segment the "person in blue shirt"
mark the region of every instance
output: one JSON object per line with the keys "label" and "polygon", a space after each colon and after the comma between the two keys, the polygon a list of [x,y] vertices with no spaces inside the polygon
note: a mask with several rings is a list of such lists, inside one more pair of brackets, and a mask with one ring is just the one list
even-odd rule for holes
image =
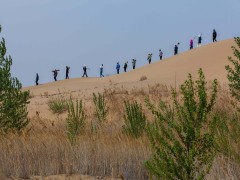
{"label": "person in blue shirt", "polygon": [[119,62],[118,61],[116,66],[117,74],[119,74],[120,66]]}

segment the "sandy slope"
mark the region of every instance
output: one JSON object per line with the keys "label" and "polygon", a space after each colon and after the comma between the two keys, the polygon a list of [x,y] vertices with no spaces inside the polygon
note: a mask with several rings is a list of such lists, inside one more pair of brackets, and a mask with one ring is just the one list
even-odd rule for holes
{"label": "sandy slope", "polygon": [[153,63],[136,69],[136,70],[123,73],[109,77],[101,78],[78,78],[49,83],[41,85],[37,87],[31,87],[23,88],[29,90],[35,94],[38,94],[46,92],[50,93],[57,93],[59,89],[61,91],[66,91],[87,90],[99,88],[110,83],[117,83],[130,84],[134,83],[139,82],[141,76],[146,76],[148,80],[143,83],[150,82],[157,82],[162,84],[175,85],[175,79],[177,84],[182,83],[186,78],[188,73],[192,73],[195,77],[198,69],[201,68],[203,69],[207,79],[211,80],[216,78],[222,83],[227,83],[225,66],[228,62],[227,61],[227,57],[232,55],[231,45],[234,45],[234,41],[232,39],[219,42],[206,45],[166,59],[159,61]]}
{"label": "sandy slope", "polygon": [[[207,80],[212,80],[216,78],[223,84],[227,82],[225,65],[228,64],[227,57],[232,55],[231,47],[234,43],[233,39],[223,41],[206,45],[166,59],[152,63],[128,72],[127,73],[123,73],[109,77],[101,78],[78,78],[48,83],[42,85],[23,88],[30,91],[33,97],[29,106],[29,115],[32,116],[36,114],[36,110],[43,113],[45,118],[53,118],[51,113],[48,109],[47,103],[49,99],[49,97],[64,93],[82,99],[87,103],[91,97],[93,92],[103,92],[104,89],[109,88],[122,88],[130,90],[135,87],[145,88],[146,86],[158,83],[163,84],[171,85],[175,86],[175,81],[177,85],[186,80],[188,73],[192,73],[195,78],[199,67],[203,69]],[[148,80],[140,81],[141,76],[146,76]]]}

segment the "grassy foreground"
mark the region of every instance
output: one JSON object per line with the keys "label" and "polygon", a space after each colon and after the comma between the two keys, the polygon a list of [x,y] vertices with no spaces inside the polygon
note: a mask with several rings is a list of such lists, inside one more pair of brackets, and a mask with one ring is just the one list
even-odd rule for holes
{"label": "grassy foreground", "polygon": [[[44,176],[60,174],[76,174],[127,179],[149,179],[149,176],[144,166],[144,162],[150,158],[151,154],[150,144],[145,134],[141,137],[136,139],[123,133],[122,128],[124,121],[124,100],[134,100],[142,104],[148,120],[151,121],[153,117],[147,110],[144,104],[145,97],[148,96],[156,102],[159,99],[170,101],[170,90],[165,86],[157,84],[154,86],[149,86],[148,89],[131,89],[133,90],[111,88],[105,90],[106,103],[109,107],[109,113],[105,121],[99,126],[98,120],[94,115],[94,103],[83,108],[86,114],[86,125],[84,131],[76,137],[76,142],[73,146],[69,141],[67,133],[66,120],[66,112],[62,114],[56,114],[56,120],[45,119],[38,115],[31,119],[30,123],[26,129],[20,134],[9,134],[7,137],[1,138],[0,145],[1,150],[0,155],[0,178],[20,178],[27,179],[36,176]],[[238,129],[240,122],[239,114],[237,116],[235,107],[237,103],[231,96],[227,89],[223,87],[218,87],[219,94],[213,113],[219,114],[217,134],[216,139],[218,151],[218,155],[207,178],[210,179],[225,179],[230,178],[237,179],[240,175],[240,158],[238,154],[240,153],[240,128]]]}

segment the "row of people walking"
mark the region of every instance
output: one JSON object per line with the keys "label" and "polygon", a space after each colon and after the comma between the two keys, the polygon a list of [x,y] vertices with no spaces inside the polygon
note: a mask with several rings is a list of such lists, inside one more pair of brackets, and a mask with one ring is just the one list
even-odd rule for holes
{"label": "row of people walking", "polygon": [[[212,37],[212,41],[215,42],[217,42],[217,33],[215,29],[213,29]],[[58,69],[56,69],[52,71],[53,73],[54,81],[57,81],[58,72],[61,71]],[[202,42],[202,34],[200,34],[197,36],[198,40],[197,47],[200,47]],[[86,66],[82,66],[83,68],[83,73],[82,77],[88,77],[87,72],[88,68]],[[180,43],[178,42],[174,47],[174,55],[177,55]],[[189,43],[190,49],[191,50],[192,50],[194,46],[194,39],[197,37],[195,36],[194,38],[190,39],[190,45]],[[70,67],[68,66],[66,66],[66,74],[65,79],[69,79],[69,75]],[[149,53],[147,57],[147,60],[149,64],[151,64],[152,58],[152,53]],[[103,64],[101,64],[100,67],[100,78],[104,77],[103,72]],[[121,67],[119,62],[117,62],[116,69],[118,75],[120,73],[120,69]],[[133,71],[136,67],[136,63],[137,61],[136,59],[132,59],[132,65]],[[123,66],[124,72],[127,72],[128,62],[129,61],[125,62]],[[39,85],[38,80],[39,82],[39,77],[38,73],[36,73],[36,77],[35,81],[36,85]],[[163,52],[160,48],[159,53],[159,59],[162,60],[163,56]]]}
{"label": "row of people walking", "polygon": [[[192,50],[194,46],[194,39],[197,37],[198,38],[197,47],[201,47],[202,41],[202,34],[198,34],[200,35],[193,37],[195,38],[190,39],[190,43],[189,44],[190,50]],[[212,41],[215,42],[217,42],[217,33],[215,29],[213,29],[212,37]],[[178,49],[180,44],[179,42],[175,45],[174,50],[174,55],[177,55],[178,53]]]}

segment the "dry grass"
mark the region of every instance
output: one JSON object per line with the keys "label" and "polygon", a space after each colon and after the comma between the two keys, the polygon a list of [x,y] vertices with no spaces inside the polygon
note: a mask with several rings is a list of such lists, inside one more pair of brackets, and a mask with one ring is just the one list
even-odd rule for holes
{"label": "dry grass", "polygon": [[[131,91],[120,87],[121,88],[112,87],[104,91],[105,96],[110,109],[109,115],[107,120],[97,131],[93,131],[94,118],[92,108],[91,110],[92,103],[85,108],[87,115],[87,126],[84,134],[79,136],[75,145],[72,147],[66,134],[66,128],[65,119],[63,115],[57,117],[57,119],[46,119],[42,118],[40,113],[31,119],[31,123],[25,131],[21,134],[9,135],[1,139],[0,144],[1,153],[0,154],[0,179],[11,178],[21,178],[26,179],[35,176],[45,176],[63,174],[69,175],[76,174],[95,176],[105,177],[109,177],[129,179],[149,179],[148,175],[144,167],[144,161],[148,159],[151,155],[150,144],[145,136],[137,140],[124,135],[122,132],[123,118],[123,101],[127,99],[130,100],[135,100],[144,104],[145,97],[148,96],[157,102],[158,98],[169,101],[170,97],[170,91],[168,87],[157,84],[144,89],[135,87]],[[238,165],[228,158],[220,154],[215,161],[208,179],[237,179],[240,175],[240,169]],[[222,111],[233,113],[232,104],[236,104],[229,94],[226,88],[221,88],[217,103],[215,107],[215,112]],[[240,153],[240,146],[236,147],[237,153]],[[151,119],[150,113],[146,115]]]}
{"label": "dry grass", "polygon": [[110,124],[97,133],[92,133],[89,131],[84,135],[79,136],[76,145],[71,146],[65,133],[65,128],[59,129],[62,126],[57,127],[58,131],[46,128],[47,127],[39,123],[39,127],[28,132],[23,135],[11,135],[1,140],[0,146],[2,150],[0,154],[0,167],[3,177],[12,177],[29,178],[38,175],[44,176],[58,174],[65,174],[69,175],[74,174],[90,175],[95,176],[101,176],[124,177],[128,179],[146,179],[147,173],[142,163],[149,158],[150,152],[147,140],[145,138],[138,140],[134,140],[125,136],[119,131],[115,130],[120,128],[116,125]]}

